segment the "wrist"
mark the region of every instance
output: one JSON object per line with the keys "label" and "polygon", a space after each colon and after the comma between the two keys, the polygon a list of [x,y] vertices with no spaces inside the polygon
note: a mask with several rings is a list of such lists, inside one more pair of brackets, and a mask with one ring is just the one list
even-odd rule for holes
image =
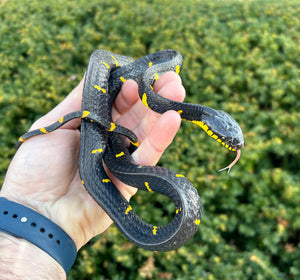
{"label": "wrist", "polygon": [[76,245],[77,251],[80,248],[78,244],[80,244],[77,239],[76,232],[72,231],[72,227],[68,224],[64,224],[60,218],[63,215],[54,215],[50,213],[53,212],[58,212],[52,209],[54,208],[54,204],[47,201],[40,201],[36,199],[32,199],[30,195],[24,195],[22,196],[10,193],[10,192],[3,191],[4,187],[3,186],[0,192],[0,197],[3,197],[11,201],[15,202],[31,209],[42,215],[57,225],[68,234],[75,243]]}
{"label": "wrist", "polygon": [[[31,209],[25,206],[6,199],[7,198],[0,197],[0,231],[16,237],[19,242],[25,240],[41,250],[45,253],[60,265],[61,265],[66,274],[68,273],[75,260],[77,251],[75,244],[68,234],[61,229],[58,225],[54,223],[46,217]],[[49,270],[46,266],[45,269]]]}
{"label": "wrist", "polygon": [[62,267],[50,256],[45,252],[36,246],[25,240],[26,239],[17,238],[2,232],[0,232],[0,274],[3,280],[8,279],[20,279],[25,280],[29,279],[33,280],[38,279],[66,279],[66,274]]}

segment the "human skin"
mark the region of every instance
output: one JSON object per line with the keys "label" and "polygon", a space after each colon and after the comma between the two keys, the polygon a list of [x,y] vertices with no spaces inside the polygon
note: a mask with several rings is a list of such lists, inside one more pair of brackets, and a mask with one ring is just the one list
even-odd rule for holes
{"label": "human skin", "polygon": [[[48,218],[62,228],[74,241],[78,250],[88,242],[93,237],[103,232],[112,224],[111,220],[89,195],[82,184],[79,175],[78,164],[80,145],[80,132],[76,129],[80,124],[80,118],[66,124],[60,129],[48,134],[34,137],[24,142],[15,154],[8,169],[0,194],[1,196],[31,208]],[[125,82],[114,104],[112,115],[115,122],[132,130],[138,137],[140,145],[132,155],[135,162],[142,165],[155,165],[164,151],[172,141],[180,125],[181,119],[177,112],[169,111],[160,115],[147,108],[139,99],[137,83],[130,81]],[[1,279],[65,279],[66,275],[61,266],[50,256],[34,245],[23,239],[16,238],[7,234],[0,232],[0,271]],[[81,104],[83,84],[83,79],[76,88],[59,104],[50,112],[35,122],[30,129],[31,130],[49,125],[64,115],[81,109]],[[154,90],[159,94],[169,99],[182,102],[186,94],[179,77],[176,73],[167,72],[154,85]],[[112,176],[108,171],[109,176],[125,198],[129,200],[131,196],[135,194],[136,189],[121,182]]]}

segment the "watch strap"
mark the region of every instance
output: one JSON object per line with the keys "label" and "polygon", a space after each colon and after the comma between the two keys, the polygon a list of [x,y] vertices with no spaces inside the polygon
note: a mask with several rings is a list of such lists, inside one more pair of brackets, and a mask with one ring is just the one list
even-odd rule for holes
{"label": "watch strap", "polygon": [[0,230],[16,237],[25,239],[38,247],[47,253],[57,261],[63,268],[67,275],[75,261],[77,253],[76,246],[74,242],[66,232],[46,217],[27,207],[17,203],[10,201],[4,197],[0,197]]}

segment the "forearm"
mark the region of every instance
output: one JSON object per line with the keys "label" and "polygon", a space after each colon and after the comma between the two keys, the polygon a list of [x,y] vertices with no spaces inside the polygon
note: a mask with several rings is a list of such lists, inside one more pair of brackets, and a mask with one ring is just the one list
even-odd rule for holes
{"label": "forearm", "polygon": [[0,232],[0,274],[2,280],[27,280],[46,279],[57,280],[66,279],[66,275],[63,269],[53,258],[33,244],[23,239],[16,238],[10,235]]}

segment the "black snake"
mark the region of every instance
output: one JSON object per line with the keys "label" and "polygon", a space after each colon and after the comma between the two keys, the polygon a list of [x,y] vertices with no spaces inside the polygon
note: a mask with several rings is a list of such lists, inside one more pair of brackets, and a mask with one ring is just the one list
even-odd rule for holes
{"label": "black snake", "polygon": [[[81,125],[81,141],[79,166],[82,183],[93,198],[111,218],[122,233],[133,243],[145,249],[159,251],[169,251],[180,247],[192,237],[199,227],[201,216],[201,205],[200,198],[196,190],[186,177],[169,169],[153,166],[140,166],[135,164],[131,157],[132,147],[138,147],[138,140],[133,132],[114,123],[111,116],[113,103],[124,82],[129,79],[135,80],[138,84],[140,98],[145,105],[154,111],[161,114],[169,110],[176,110],[183,119],[199,125],[206,133],[231,151],[237,151],[237,156],[233,163],[226,168],[230,169],[240,156],[240,150],[244,145],[242,130],[236,121],[229,114],[205,106],[171,101],[156,94],[153,90],[153,84],[162,74],[168,71],[179,73],[182,67],[182,56],[176,50],[164,50],[146,56],[135,61],[130,57],[119,55],[103,50],[97,50],[91,55],[86,74],[83,92],[82,105],[82,110],[71,113],[63,117],[52,125],[28,132],[19,138],[18,145],[33,136],[48,133],[58,128],[73,118],[82,118]],[[173,220],[165,226],[157,226],[146,223],[135,213],[129,203],[120,193],[105,173],[102,161],[117,178],[125,183],[145,191],[157,192],[167,196],[174,202],[176,209]],[[121,133],[130,139],[130,150],[126,145]]]}

